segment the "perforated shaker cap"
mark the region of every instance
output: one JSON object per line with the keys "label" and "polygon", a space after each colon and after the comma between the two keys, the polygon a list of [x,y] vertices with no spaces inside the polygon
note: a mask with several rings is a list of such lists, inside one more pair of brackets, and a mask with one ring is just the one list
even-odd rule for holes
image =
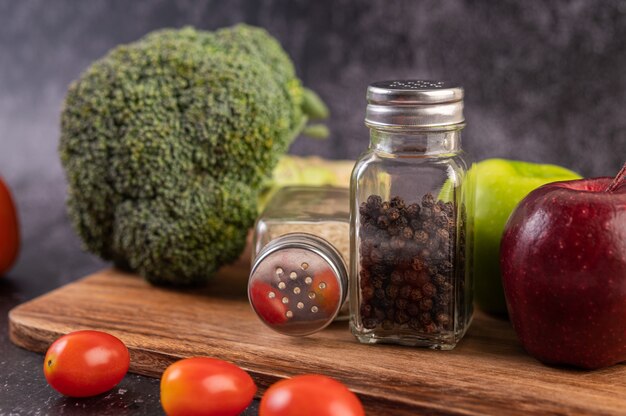
{"label": "perforated shaker cap", "polygon": [[406,127],[425,128],[464,125],[463,107],[464,92],[463,88],[453,83],[442,81],[410,80],[393,80],[372,83],[368,88],[367,95],[366,124],[371,127]]}
{"label": "perforated shaker cap", "polygon": [[302,336],[314,333],[324,328],[334,320],[346,298],[348,281],[347,269],[339,252],[327,241],[316,236],[304,233],[293,233],[276,238],[261,250],[253,263],[248,283],[248,295],[251,306],[263,323],[272,329],[285,335]]}

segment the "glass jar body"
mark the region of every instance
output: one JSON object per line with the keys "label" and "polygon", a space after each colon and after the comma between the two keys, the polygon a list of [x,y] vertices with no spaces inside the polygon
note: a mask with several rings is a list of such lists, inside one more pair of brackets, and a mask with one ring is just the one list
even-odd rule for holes
{"label": "glass jar body", "polygon": [[348,189],[328,187],[307,187],[293,186],[280,189],[271,199],[256,223],[255,227],[253,260],[263,247],[276,238],[286,234],[301,232],[312,234],[323,238],[331,243],[341,254],[347,265],[349,258],[349,238],[350,194]]}
{"label": "glass jar body", "polygon": [[[277,238],[290,234],[309,234],[320,238],[324,240],[340,253],[343,262],[338,268],[348,269],[350,252],[350,194],[349,189],[329,187],[318,187],[293,186],[280,189],[270,200],[263,212],[257,220],[254,234],[252,259],[253,265],[260,251]],[[347,319],[349,315],[349,304],[347,300],[338,314],[338,319]]]}
{"label": "glass jar body", "polygon": [[467,262],[470,257],[471,209],[473,194],[467,180],[467,169],[460,147],[460,127],[446,130],[387,130],[372,128],[370,147],[358,160],[353,173],[351,185],[351,253],[350,278],[351,330],[360,341],[366,343],[393,343],[442,349],[452,349],[464,335],[472,317],[472,277]]}

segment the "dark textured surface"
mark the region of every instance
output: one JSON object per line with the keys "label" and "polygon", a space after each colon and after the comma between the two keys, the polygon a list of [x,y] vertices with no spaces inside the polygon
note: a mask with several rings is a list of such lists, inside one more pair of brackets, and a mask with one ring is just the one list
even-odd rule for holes
{"label": "dark textured surface", "polygon": [[0,282],[0,414],[158,414],[158,381],[130,375],[119,388],[103,398],[76,401],[60,397],[46,386],[40,370],[41,356],[18,350],[6,338],[6,313],[10,307],[101,267],[103,263],[82,251],[67,222],[64,209],[64,179],[56,153],[59,112],[66,85],[94,60],[118,43],[131,41],[159,27],[191,25],[211,29],[242,21],[263,26],[280,39],[294,59],[302,79],[328,101],[332,111],[332,139],[323,143],[301,139],[292,147],[295,153],[355,158],[367,143],[367,130],[363,127],[364,95],[367,84],[374,80],[403,77],[456,79],[466,87],[467,126],[464,145],[477,159],[496,156],[562,164],[588,176],[615,174],[626,155],[626,3],[620,1],[419,1],[270,1],[242,0],[224,1],[158,0],[114,1],[27,0],[0,2],[0,173],[13,188],[22,220],[23,250],[16,268]]}

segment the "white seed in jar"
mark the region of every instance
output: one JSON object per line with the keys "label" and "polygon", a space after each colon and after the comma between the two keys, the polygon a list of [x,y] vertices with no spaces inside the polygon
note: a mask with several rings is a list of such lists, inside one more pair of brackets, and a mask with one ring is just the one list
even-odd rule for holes
{"label": "white seed in jar", "polygon": [[292,280],[296,280],[297,278],[297,273],[294,271],[290,273],[290,277]]}
{"label": "white seed in jar", "polygon": [[286,313],[286,317],[288,318],[292,318],[293,316],[293,312],[290,310],[289,309]]}
{"label": "white seed in jar", "polygon": [[283,269],[281,267],[277,267],[275,271],[276,275],[278,275],[279,276],[283,274]]}
{"label": "white seed in jar", "polygon": [[312,283],[313,279],[309,276],[307,276],[304,281],[305,281],[306,284],[309,285]]}
{"label": "white seed in jar", "polygon": [[286,304],[290,301],[289,300],[287,297],[283,297],[282,299],[282,303],[285,304]]}
{"label": "white seed in jar", "polygon": [[317,306],[312,306],[311,308],[311,312],[316,313],[317,313],[319,309],[318,308]]}
{"label": "white seed in jar", "polygon": [[274,296],[276,296],[274,292],[269,292],[268,295],[268,297],[272,299],[276,297]]}
{"label": "white seed in jar", "polygon": [[313,292],[309,292],[308,295],[308,296],[310,299],[314,299],[316,296],[317,295]]}
{"label": "white seed in jar", "polygon": [[294,295],[295,294],[299,294],[301,293],[301,289],[299,287],[295,287],[293,290]]}
{"label": "white seed in jar", "polygon": [[326,288],[326,284],[325,282],[321,282],[318,287],[320,288],[318,289],[322,289],[322,290]]}
{"label": "white seed in jar", "polygon": [[298,302],[297,304],[297,308],[299,309],[303,309],[304,307],[304,303],[302,302]]}
{"label": "white seed in jar", "polygon": [[278,288],[282,290],[286,288],[286,284],[284,282],[280,282],[278,285]]}
{"label": "white seed in jar", "polygon": [[302,270],[307,270],[309,266],[310,265],[306,262],[303,262],[301,265]]}

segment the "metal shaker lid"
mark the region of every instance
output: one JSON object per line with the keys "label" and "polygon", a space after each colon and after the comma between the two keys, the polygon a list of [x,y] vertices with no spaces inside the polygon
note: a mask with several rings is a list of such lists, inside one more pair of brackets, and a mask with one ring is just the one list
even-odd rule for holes
{"label": "metal shaker lid", "polygon": [[409,80],[378,81],[368,86],[367,95],[366,124],[371,127],[439,127],[450,126],[464,123],[463,106],[464,91],[462,87],[452,83],[441,81]]}
{"label": "metal shaker lid", "polygon": [[347,269],[339,252],[327,241],[316,236],[304,233],[294,233],[282,236],[272,241],[263,248],[253,263],[248,283],[248,297],[252,307],[262,322],[272,329],[285,335],[302,336],[314,333],[328,326],[337,315],[347,296],[348,282]]}

